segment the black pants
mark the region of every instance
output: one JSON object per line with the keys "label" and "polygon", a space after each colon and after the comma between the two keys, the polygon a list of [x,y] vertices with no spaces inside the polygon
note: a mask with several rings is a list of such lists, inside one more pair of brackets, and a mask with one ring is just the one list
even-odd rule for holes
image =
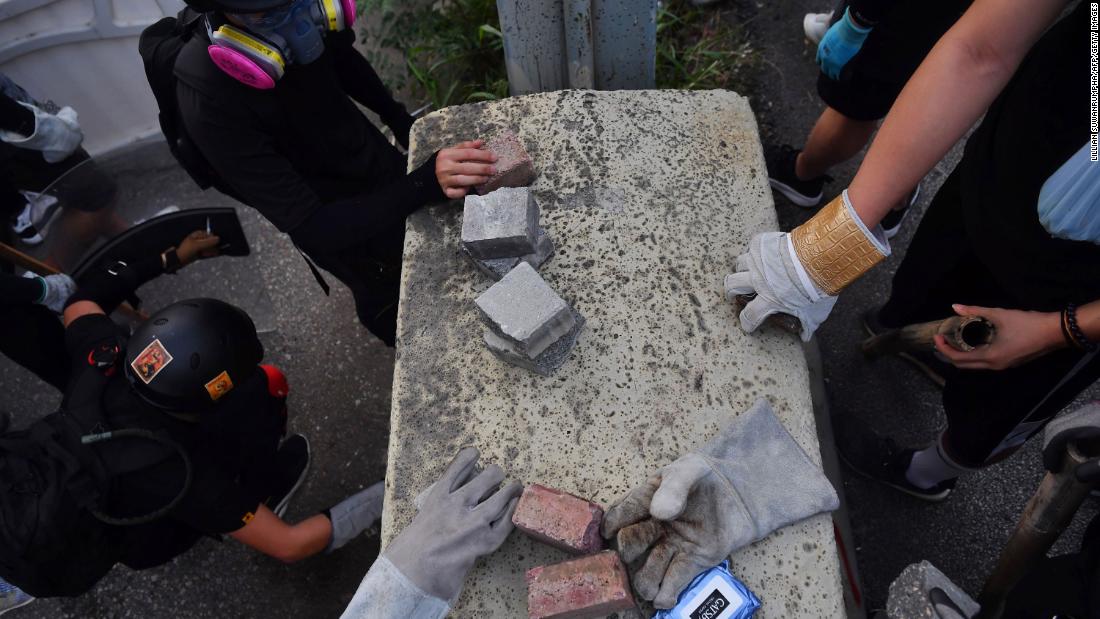
{"label": "black pants", "polygon": [[392,229],[376,236],[369,242],[355,247],[332,253],[310,252],[309,256],[322,268],[331,273],[348,287],[353,294],[360,323],[390,347],[395,347],[396,327],[404,237],[404,221]]}
{"label": "black pants", "polygon": [[[949,425],[942,439],[947,454],[964,466],[977,467],[992,463],[1010,455],[1085,389],[1100,377],[1100,357],[1096,356],[1063,384],[1059,385],[1084,357],[1083,352],[1063,348],[1016,367],[1000,371],[960,370],[947,374],[942,400]],[[957,169],[946,181],[931,203],[893,279],[891,296],[878,316],[884,325],[894,327],[953,316],[952,303],[1007,309],[1039,310],[1028,304],[1026,293],[1003,288],[993,276],[996,265],[985,265],[974,251],[963,221],[963,205],[960,193],[960,175]],[[1075,291],[1066,290],[1066,301],[1073,299]]]}
{"label": "black pants", "polygon": [[0,306],[0,352],[64,393],[70,374],[69,356],[66,350],[64,329],[57,315],[45,307],[36,304]]}

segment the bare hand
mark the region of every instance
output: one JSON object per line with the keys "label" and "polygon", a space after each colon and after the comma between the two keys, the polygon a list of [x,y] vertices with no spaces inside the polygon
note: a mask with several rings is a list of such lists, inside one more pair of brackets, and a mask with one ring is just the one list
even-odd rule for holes
{"label": "bare hand", "polygon": [[1061,316],[1058,312],[1040,312],[956,305],[952,306],[959,316],[981,316],[993,323],[996,329],[996,336],[991,344],[980,346],[969,352],[963,352],[953,348],[941,334],[934,337],[936,349],[958,368],[972,370],[1002,370],[1020,365],[1064,346],[1065,342],[1060,325]]}
{"label": "bare hand", "polygon": [[459,143],[455,147],[440,150],[436,159],[436,175],[440,186],[446,196],[451,199],[459,199],[467,195],[469,188],[487,182],[496,171],[496,167],[492,165],[498,158],[490,151],[481,149],[484,143],[482,139]]}
{"label": "bare hand", "polygon": [[176,252],[182,266],[186,266],[198,259],[204,259],[219,255],[219,246],[220,238],[203,230],[198,230],[191,233],[182,240]]}

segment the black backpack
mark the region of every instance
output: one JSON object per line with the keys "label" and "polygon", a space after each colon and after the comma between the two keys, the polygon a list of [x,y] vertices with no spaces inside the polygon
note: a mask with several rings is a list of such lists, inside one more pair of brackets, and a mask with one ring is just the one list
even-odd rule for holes
{"label": "black backpack", "polygon": [[187,6],[174,17],[165,17],[143,30],[139,40],[139,49],[148,81],[159,108],[158,120],[172,154],[200,188],[205,189],[212,187],[229,196],[239,199],[195,145],[188,135],[181,121],[176,94],[177,78],[174,71],[177,59],[181,50],[191,39],[196,29],[202,26],[204,15]]}
{"label": "black backpack", "polygon": [[[102,346],[88,361],[98,370],[78,372],[67,393],[63,409],[36,422],[27,429],[0,435],[0,577],[35,597],[76,596],[89,590],[119,559],[112,542],[119,527],[147,523],[164,516],[180,502],[190,487],[191,465],[186,452],[163,432],[132,428],[114,429],[104,415],[100,404],[108,381],[118,367],[115,362],[121,348],[116,344]],[[171,502],[151,513],[131,518],[117,518],[104,513],[103,504],[111,491],[112,477],[146,468],[177,455],[181,456],[187,473],[183,488]],[[100,449],[102,442],[126,438],[144,439],[139,449]]]}

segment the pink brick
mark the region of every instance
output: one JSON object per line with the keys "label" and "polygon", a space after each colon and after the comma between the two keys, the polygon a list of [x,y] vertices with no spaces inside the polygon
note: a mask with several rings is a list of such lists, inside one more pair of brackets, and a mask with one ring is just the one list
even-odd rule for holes
{"label": "pink brick", "polygon": [[635,607],[626,570],[616,552],[610,550],[547,566],[540,566],[527,571],[526,576],[528,591],[528,614],[530,619],[591,619]]}
{"label": "pink brick", "polygon": [[545,487],[538,484],[532,484],[525,487],[512,519],[517,528],[539,541],[575,554],[589,554],[603,549],[603,541],[599,531],[604,512],[599,505],[559,490]]}
{"label": "pink brick", "polygon": [[503,187],[523,187],[531,184],[536,176],[532,160],[517,136],[508,130],[495,136],[489,140],[485,147],[497,155],[498,159],[495,164],[497,171],[487,182],[476,187],[477,193],[482,195]]}

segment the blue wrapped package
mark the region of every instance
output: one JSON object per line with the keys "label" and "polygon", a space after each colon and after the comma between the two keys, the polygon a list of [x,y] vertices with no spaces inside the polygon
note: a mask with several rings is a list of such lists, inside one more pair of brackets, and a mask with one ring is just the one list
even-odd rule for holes
{"label": "blue wrapped package", "polygon": [[678,597],[676,605],[671,609],[658,611],[653,619],[749,619],[761,605],[760,600],[742,583],[730,573],[728,560],[698,575]]}

